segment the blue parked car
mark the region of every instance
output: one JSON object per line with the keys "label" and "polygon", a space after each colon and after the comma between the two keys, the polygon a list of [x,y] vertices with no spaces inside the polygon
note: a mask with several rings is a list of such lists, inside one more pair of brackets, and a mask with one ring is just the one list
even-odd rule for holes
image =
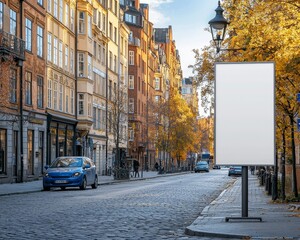
{"label": "blue parked car", "polygon": [[50,166],[46,166],[46,171],[43,177],[43,188],[45,191],[49,191],[51,187],[60,187],[63,191],[67,187],[78,187],[82,190],[86,189],[87,185],[91,185],[92,188],[97,188],[98,184],[98,178],[95,165],[92,160],[86,157],[80,156],[79,157],[75,156],[70,156],[66,157],[58,157]]}
{"label": "blue parked car", "polygon": [[231,166],[228,171],[228,176],[235,175],[237,176],[238,174],[239,176],[242,175],[242,167],[240,166]]}
{"label": "blue parked car", "polygon": [[196,173],[199,172],[203,171],[208,172],[209,172],[209,166],[207,162],[205,161],[200,161],[196,163],[195,170]]}

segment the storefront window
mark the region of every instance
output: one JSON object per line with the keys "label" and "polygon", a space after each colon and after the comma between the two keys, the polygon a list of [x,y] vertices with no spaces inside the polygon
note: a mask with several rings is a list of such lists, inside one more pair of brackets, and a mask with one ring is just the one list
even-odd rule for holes
{"label": "storefront window", "polygon": [[56,156],[56,144],[57,146],[56,139],[57,129],[57,125],[56,123],[52,123],[50,128],[51,140],[51,163],[55,160]]}
{"label": "storefront window", "polygon": [[33,150],[34,149],[33,142],[33,130],[28,130],[27,134],[28,148],[28,175],[33,175],[34,173],[34,167]]}
{"label": "storefront window", "polygon": [[58,134],[59,150],[59,156],[65,156],[65,147],[66,141],[65,137],[66,131],[66,125],[64,124],[59,124]]}
{"label": "storefront window", "polygon": [[7,162],[6,155],[6,130],[4,129],[0,129],[0,174],[5,174],[6,172],[6,166]]}
{"label": "storefront window", "polygon": [[69,125],[67,131],[67,155],[70,156],[74,155],[73,152],[73,139],[74,133],[73,126]]}

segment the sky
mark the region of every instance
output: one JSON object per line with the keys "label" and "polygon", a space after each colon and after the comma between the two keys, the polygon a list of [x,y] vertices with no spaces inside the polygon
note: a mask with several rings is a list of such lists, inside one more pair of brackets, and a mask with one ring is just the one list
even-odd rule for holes
{"label": "sky", "polygon": [[140,0],[140,3],[148,3],[150,9],[149,14],[150,21],[154,24],[154,28],[166,28],[170,25],[172,26],[173,36],[173,41],[175,39],[176,47],[179,52],[183,74],[183,77],[188,77],[193,76],[192,69],[188,68],[189,65],[193,65],[195,62],[193,49],[202,49],[204,46],[209,45],[211,38],[211,34],[203,29],[210,27],[209,26],[208,21],[215,17],[215,10],[218,5],[218,0]]}

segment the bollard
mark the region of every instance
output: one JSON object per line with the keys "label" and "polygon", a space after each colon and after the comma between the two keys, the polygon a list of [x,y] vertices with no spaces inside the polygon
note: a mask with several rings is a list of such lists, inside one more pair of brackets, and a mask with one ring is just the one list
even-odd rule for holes
{"label": "bollard", "polygon": [[272,193],[272,181],[271,174],[268,174],[268,195],[271,195]]}

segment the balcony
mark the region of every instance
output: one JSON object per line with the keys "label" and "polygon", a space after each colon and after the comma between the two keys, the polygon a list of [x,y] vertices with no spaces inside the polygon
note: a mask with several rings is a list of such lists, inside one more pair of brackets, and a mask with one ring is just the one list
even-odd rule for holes
{"label": "balcony", "polygon": [[129,37],[128,43],[131,45],[135,46],[140,47],[140,39],[136,37]]}
{"label": "balcony", "polygon": [[0,54],[3,55],[8,55],[12,56],[17,60],[25,60],[25,41],[17,37],[2,30],[0,30]]}

